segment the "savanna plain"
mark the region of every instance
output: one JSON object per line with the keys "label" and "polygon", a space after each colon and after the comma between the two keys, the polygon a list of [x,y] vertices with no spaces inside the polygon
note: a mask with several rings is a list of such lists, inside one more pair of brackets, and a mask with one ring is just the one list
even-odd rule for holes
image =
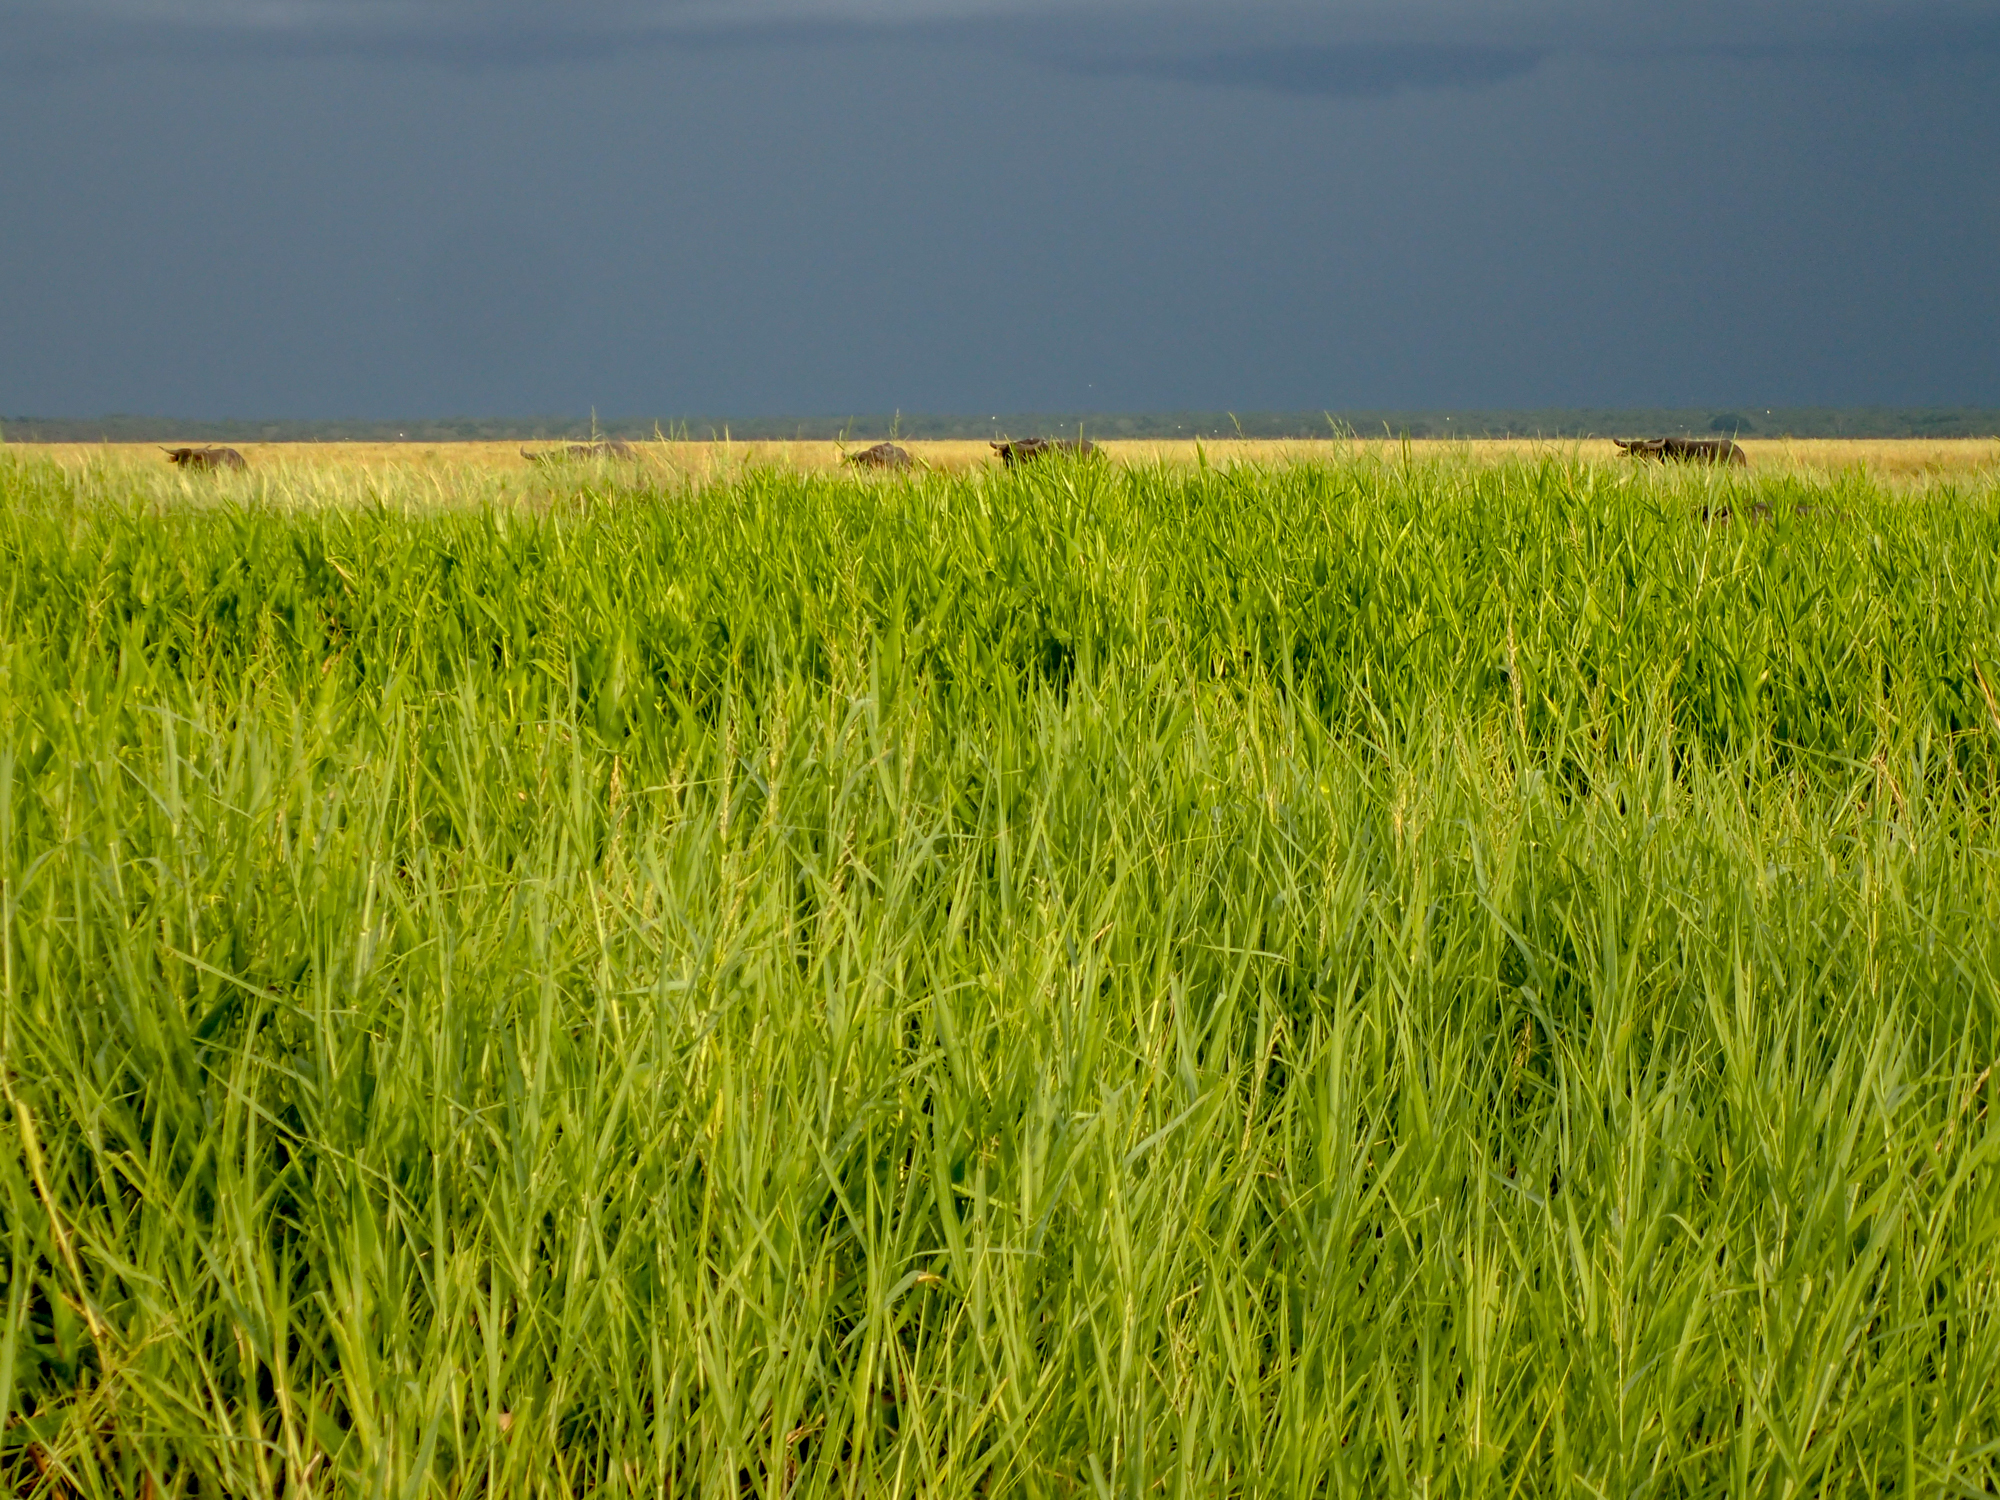
{"label": "savanna plain", "polygon": [[0,1486],[27,1496],[1984,1496],[2000,1485],[2000,837],[2000,468],[1993,445],[1752,450],[1748,469],[1646,467],[1585,444],[1320,444],[1294,450],[1191,447],[1002,470],[973,450],[897,476],[839,470],[836,453],[667,452],[566,466],[451,452],[250,453],[247,473],[179,474],[149,455],[0,448]]}

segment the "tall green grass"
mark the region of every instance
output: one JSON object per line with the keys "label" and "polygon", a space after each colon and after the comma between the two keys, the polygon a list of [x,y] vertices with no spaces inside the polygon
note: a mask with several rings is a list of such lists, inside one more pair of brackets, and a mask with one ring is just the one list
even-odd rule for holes
{"label": "tall green grass", "polygon": [[394,486],[320,505],[309,479],[137,480],[0,466],[0,1412],[0,1482],[40,1495],[1809,1495],[1989,1493],[2000,1478],[2000,1207],[1990,1067],[1999,1053],[2000,495],[1593,469],[1558,457],[1499,469],[1354,460],[1264,472],[1078,470],[905,483],[770,475],[659,493],[588,474],[520,503],[438,507]]}

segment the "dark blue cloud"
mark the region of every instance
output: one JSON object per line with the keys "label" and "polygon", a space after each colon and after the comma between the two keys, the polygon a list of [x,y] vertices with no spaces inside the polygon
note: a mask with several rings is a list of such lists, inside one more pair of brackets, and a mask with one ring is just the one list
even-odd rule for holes
{"label": "dark blue cloud", "polygon": [[[0,412],[306,416],[589,411],[624,414],[1698,404],[1993,403],[2000,398],[2000,285],[1991,274],[2000,210],[1977,164],[2000,155],[1998,7],[1679,3],[1672,14],[1612,0],[1567,24],[1541,0],[1471,11],[1459,0],[1411,0],[1394,10],[1246,4],[1156,13],[1090,3],[888,22],[859,7],[809,16],[624,6],[437,3],[153,4],[122,23],[67,3],[0,2],[0,131],[10,169],[0,257]],[[29,18],[61,67],[16,68]]]}
{"label": "dark blue cloud", "polygon": [[1691,51],[1773,62],[1833,60],[1878,70],[1902,70],[1944,59],[2000,55],[2000,6],[1947,5],[1915,5],[1892,13],[1870,12],[1850,17],[1834,13],[1819,24],[1722,36],[1690,47]]}
{"label": "dark blue cloud", "polygon": [[513,68],[731,48],[843,48],[906,43],[965,46],[1025,56],[1083,75],[1144,77],[1308,97],[1370,99],[1415,91],[1479,89],[1523,77],[1555,54],[1736,57],[1748,61],[1837,60],[1877,69],[1905,68],[1939,58],[2000,54],[2000,0],[1915,0],[1887,5],[1866,0],[1786,0],[1753,8],[1694,0],[1668,15],[1635,0],[1578,10],[1560,0],[1544,0],[1473,15],[1427,0],[1369,12],[1252,0],[1221,17],[1210,7],[1123,5],[1104,0],[933,0],[932,5],[887,7],[867,0],[781,0],[733,11],[705,0],[573,0],[560,6],[528,0],[327,0],[295,5],[273,0],[183,0],[177,4],[81,4],[66,0],[0,0],[0,68],[83,67],[128,56],[241,56],[402,58],[453,68]]}
{"label": "dark blue cloud", "polygon": [[1481,88],[1521,77],[1539,65],[1553,49],[1538,47],[1416,42],[1390,43],[1306,44],[1227,51],[1184,57],[1132,57],[1092,60],[1079,64],[1079,71],[1103,76],[1120,75],[1148,76],[1200,84],[1246,87],[1290,95],[1364,99],[1383,98],[1412,90]]}
{"label": "dark blue cloud", "polygon": [[1551,6],[1519,8],[1471,19],[1420,3],[1390,13],[1340,18],[1273,7],[1247,7],[1225,26],[1185,13],[1164,26],[1116,25],[1104,18],[1080,24],[1075,35],[1039,49],[1039,56],[1086,75],[1145,77],[1306,97],[1379,99],[1416,91],[1475,90],[1523,78],[1557,55],[1614,61],[1729,60],[1779,66],[1834,63],[1882,73],[2000,55],[2000,4],[1993,0],[1919,0],[1890,6],[1853,1],[1719,7],[1697,0],[1668,16],[1638,4],[1606,5],[1582,15]]}
{"label": "dark blue cloud", "polygon": [[672,6],[600,5],[578,7],[334,4],[253,23],[242,12],[218,7],[121,15],[0,0],[1,67],[76,69],[130,58],[211,59],[245,58],[406,60],[454,69],[508,69],[609,61],[663,51],[696,52],[725,48],[816,47],[862,42],[880,34],[881,27],[838,17],[775,16],[725,22],[687,14]]}

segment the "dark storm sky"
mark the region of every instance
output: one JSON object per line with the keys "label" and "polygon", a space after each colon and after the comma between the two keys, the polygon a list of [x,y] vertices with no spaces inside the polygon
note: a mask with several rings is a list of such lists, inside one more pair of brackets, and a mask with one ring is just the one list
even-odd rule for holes
{"label": "dark storm sky", "polygon": [[0,412],[31,415],[366,416],[583,412],[625,415],[1501,406],[2000,403],[2000,3],[1456,4],[1152,7],[1101,0],[753,0],[735,5],[599,0],[557,6],[441,0],[0,0]]}

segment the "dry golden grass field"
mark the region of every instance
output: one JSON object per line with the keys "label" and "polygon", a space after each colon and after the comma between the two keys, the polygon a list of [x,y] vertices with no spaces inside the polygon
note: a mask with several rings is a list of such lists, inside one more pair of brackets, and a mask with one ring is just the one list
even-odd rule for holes
{"label": "dry golden grass field", "polygon": [[[1133,440],[1104,442],[1112,461],[1128,465],[1267,464],[1347,457],[1432,459],[1450,456],[1487,463],[1552,455],[1588,461],[1625,462],[1608,439],[1372,440]],[[326,479],[390,470],[452,490],[460,481],[539,473],[521,454],[554,444],[470,442],[462,443],[246,443],[236,445],[257,473],[309,470]],[[1823,476],[1858,467],[1880,480],[1903,484],[2000,476],[2000,439],[1805,440],[1751,439],[1742,442],[1754,472]],[[635,444],[640,468],[683,479],[721,478],[748,467],[829,470],[874,438],[855,438],[846,445],[820,441],[746,442],[651,441]],[[8,444],[2,452],[52,457],[65,465],[165,467],[160,447],[152,444]],[[907,441],[903,445],[927,467],[955,474],[998,464],[984,441]]]}

